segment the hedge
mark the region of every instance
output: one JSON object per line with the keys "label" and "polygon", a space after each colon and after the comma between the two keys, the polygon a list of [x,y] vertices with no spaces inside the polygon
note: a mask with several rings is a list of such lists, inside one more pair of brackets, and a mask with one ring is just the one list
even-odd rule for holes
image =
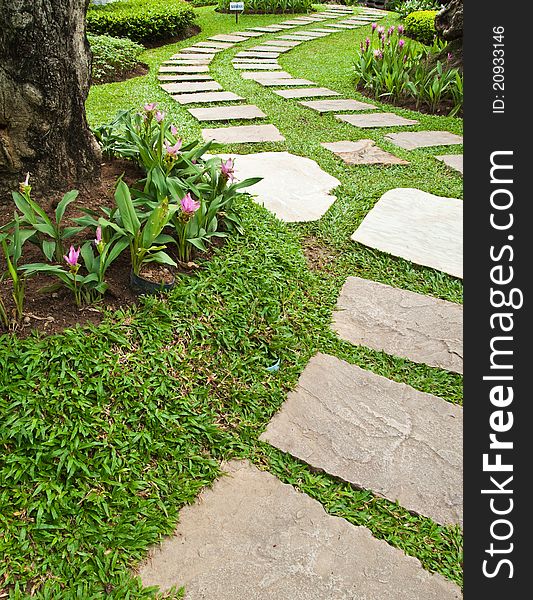
{"label": "hedge", "polygon": [[437,33],[435,26],[435,18],[438,11],[417,11],[410,14],[404,19],[405,31],[406,35],[424,44],[428,45],[432,44]]}
{"label": "hedge", "polygon": [[[312,11],[312,0],[245,0],[245,8],[244,13],[253,14],[269,14],[292,13],[306,13]],[[219,0],[217,10],[219,12],[229,12],[230,0]]]}
{"label": "hedge", "polygon": [[88,39],[91,47],[92,55],[92,81],[96,84],[115,81],[125,74],[133,70],[139,62],[140,56],[144,50],[143,46],[126,38],[116,38],[105,35],[95,35],[89,34]]}

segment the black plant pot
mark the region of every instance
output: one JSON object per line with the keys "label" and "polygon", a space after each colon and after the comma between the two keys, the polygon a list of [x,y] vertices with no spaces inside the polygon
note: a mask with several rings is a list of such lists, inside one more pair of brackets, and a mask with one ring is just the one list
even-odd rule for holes
{"label": "black plant pot", "polygon": [[161,292],[168,291],[175,287],[176,283],[175,279],[170,283],[157,283],[146,279],[141,276],[137,275],[131,269],[130,274],[130,287],[137,295],[155,295]]}

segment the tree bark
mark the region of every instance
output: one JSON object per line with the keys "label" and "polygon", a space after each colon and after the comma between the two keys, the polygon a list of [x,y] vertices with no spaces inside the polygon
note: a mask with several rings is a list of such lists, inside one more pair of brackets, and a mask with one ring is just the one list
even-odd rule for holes
{"label": "tree bark", "polygon": [[24,180],[26,173],[30,173],[32,187],[38,191],[64,189],[81,185],[90,179],[99,177],[101,156],[99,148],[88,126],[85,114],[85,103],[90,85],[90,50],[85,31],[85,21],[89,0],[0,0],[0,203],[9,198],[8,191],[18,188],[18,183]]}
{"label": "tree bark", "polygon": [[463,0],[450,0],[436,16],[435,21],[435,25],[437,32],[441,38],[448,42],[445,52],[452,54],[452,65],[462,69],[463,57]]}

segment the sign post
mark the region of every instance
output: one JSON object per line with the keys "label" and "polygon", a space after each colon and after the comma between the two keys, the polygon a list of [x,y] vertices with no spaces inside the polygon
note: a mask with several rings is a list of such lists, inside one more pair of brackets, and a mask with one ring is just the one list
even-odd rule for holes
{"label": "sign post", "polygon": [[238,19],[239,13],[244,11],[244,2],[230,2],[230,12],[235,12],[236,19],[236,23],[238,23]]}

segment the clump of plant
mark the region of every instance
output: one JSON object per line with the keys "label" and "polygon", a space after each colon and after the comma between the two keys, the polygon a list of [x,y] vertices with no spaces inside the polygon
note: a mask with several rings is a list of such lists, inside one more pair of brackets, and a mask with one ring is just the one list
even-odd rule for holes
{"label": "clump of plant", "polygon": [[411,13],[417,11],[426,11],[430,10],[437,11],[442,8],[443,4],[440,0],[393,0],[392,2],[388,2],[386,9],[388,10],[396,12],[402,20]]}
{"label": "clump of plant", "polygon": [[106,83],[118,80],[135,69],[139,63],[141,54],[144,50],[143,46],[126,38],[118,38],[105,35],[90,35],[89,33],[88,38],[90,44],[92,56],[92,81],[97,84]]}
{"label": "clump of plant", "polygon": [[[312,11],[312,0],[247,0],[245,3],[245,8],[243,12],[246,14],[269,14],[292,13],[307,13]],[[230,0],[219,0],[218,3],[217,11],[222,12],[230,12]]]}
{"label": "clump of plant", "polygon": [[404,20],[405,34],[411,38],[426,45],[431,45],[434,41],[437,35],[435,24],[435,18],[437,14],[437,11],[417,11],[407,15]]}
{"label": "clump of plant", "polygon": [[463,103],[463,77],[459,70],[450,66],[452,56],[449,54],[445,62],[438,60],[431,65],[430,57],[439,53],[444,46],[436,38],[431,48],[425,48],[409,43],[403,37],[405,30],[403,26],[385,28],[372,23],[372,35],[362,42],[355,63],[355,82],[357,86],[377,99],[398,103],[409,101],[414,102],[417,108],[424,107],[431,112],[436,112],[444,105],[450,105],[449,115],[454,116],[461,111]]}

